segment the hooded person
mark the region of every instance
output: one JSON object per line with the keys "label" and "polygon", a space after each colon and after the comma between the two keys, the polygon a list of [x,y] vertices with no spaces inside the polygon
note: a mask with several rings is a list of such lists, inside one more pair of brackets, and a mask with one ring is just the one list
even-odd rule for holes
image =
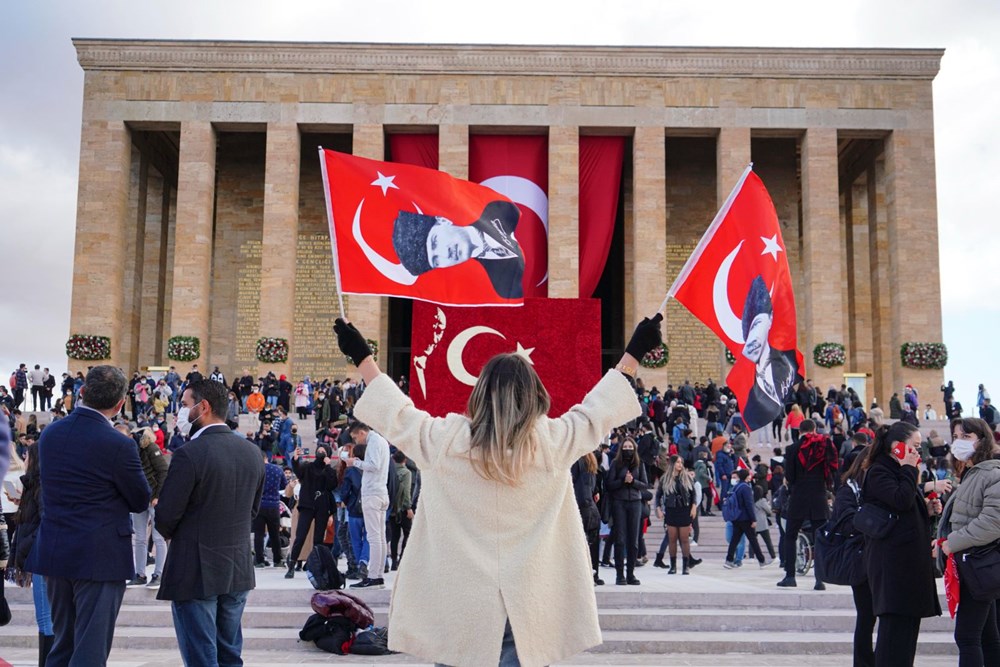
{"label": "hooded person", "polygon": [[525,265],[523,251],[514,236],[520,213],[516,205],[505,201],[496,201],[487,205],[479,219],[465,226],[455,224],[447,218],[400,210],[394,223],[392,238],[393,247],[403,267],[412,275],[419,276],[435,269],[443,269],[474,259],[484,268],[495,292],[502,298],[518,299],[523,297],[522,281]]}
{"label": "hooded person", "polygon": [[763,278],[758,275],[752,282],[745,302],[742,319],[742,331],[745,342],[742,355],[756,364],[755,379],[741,411],[745,422],[753,430],[772,421],[782,412],[785,399],[796,380],[797,368],[795,350],[785,351],[772,349],[768,338],[773,322],[773,305]]}

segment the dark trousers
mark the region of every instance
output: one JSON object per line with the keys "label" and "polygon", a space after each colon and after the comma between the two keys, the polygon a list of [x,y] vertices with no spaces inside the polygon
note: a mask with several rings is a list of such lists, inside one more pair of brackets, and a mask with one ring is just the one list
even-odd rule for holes
{"label": "dark trousers", "polygon": [[603,553],[601,561],[605,563],[610,563],[611,553],[612,548],[615,542],[615,535],[613,526],[611,532],[605,537]]}
{"label": "dark trousers", "polygon": [[125,591],[125,581],[103,582],[70,579],[59,577],[46,577],[47,593],[50,605],[55,639],[46,662],[47,667],[87,667],[106,664],[112,645],[116,621]]}
{"label": "dark trousers", "polygon": [[33,411],[38,411],[44,408],[44,386],[38,386],[32,385],[31,390],[32,401],[33,407]]}
{"label": "dark trousers", "polygon": [[[798,535],[802,528],[804,520],[800,519],[787,519],[784,537],[785,551],[783,555],[786,576],[793,578],[796,576],[797,544]],[[809,531],[810,537],[815,545],[814,535],[814,531]],[[818,580],[818,575],[814,567],[814,572]]]}
{"label": "dark trousers", "polygon": [[878,635],[875,650],[875,667],[912,667],[914,660],[921,620],[919,617],[915,617],[892,614],[886,614],[878,616]]}
{"label": "dark trousers", "polygon": [[758,531],[758,535],[762,540],[768,552],[769,555],[772,559],[776,556],[769,529],[762,530],[762,531]]}
{"label": "dark trousers", "polygon": [[874,651],[872,642],[872,638],[876,620],[873,609],[872,593],[867,581],[859,585],[852,586],[852,590],[856,613],[856,621],[854,633],[854,667],[873,667],[875,663]]}
{"label": "dark trousers", "polygon": [[298,508],[298,521],[296,527],[295,540],[288,557],[289,566],[293,567],[304,544],[312,522],[315,521],[313,537],[313,545],[323,544],[329,517],[329,509],[324,505],[316,508]]}
{"label": "dark trousers", "polygon": [[757,539],[757,535],[755,529],[751,527],[752,521],[732,521],[733,529],[732,538],[729,543],[726,560],[729,562],[733,562],[735,556],[736,550],[741,538],[746,535],[753,554],[761,564],[765,561]]}
{"label": "dark trousers", "polygon": [[207,665],[223,667],[234,667],[243,665],[241,654],[243,642],[241,621],[249,590],[214,596],[209,598],[172,602],[172,613],[178,645],[184,664],[188,667]]}
{"label": "dark trousers", "polygon": [[954,635],[959,651],[959,667],[984,667],[984,665],[1000,665],[1000,635],[998,631],[996,619],[996,601],[982,602],[974,599],[964,582],[960,582],[960,604],[956,615]]}
{"label": "dark trousers", "polygon": [[781,518],[780,514],[776,513],[775,518],[775,522],[778,528],[779,535],[778,544],[778,553],[781,565],[784,566],[785,550],[785,530],[784,525],[786,522]]}
{"label": "dark trousers", "polygon": [[[388,522],[390,537],[390,556],[393,564],[397,564],[405,549],[412,525],[412,520],[404,514],[400,517],[390,517]],[[402,545],[400,545],[400,539],[402,536]]]}
{"label": "dark trousers", "polygon": [[626,571],[630,577],[633,574],[638,551],[639,533],[641,518],[641,502],[637,500],[629,501],[621,501],[615,500],[612,506],[614,518],[615,552],[615,566],[619,577]]}
{"label": "dark trousers", "polygon": [[13,391],[14,408],[19,409],[24,400],[25,394],[25,390],[22,388],[14,388]]}
{"label": "dark trousers", "polygon": [[585,533],[590,552],[592,568],[596,576],[599,570],[600,533],[599,529],[591,531]]}
{"label": "dark trousers", "polygon": [[261,508],[253,521],[254,549],[255,563],[265,563],[264,552],[264,534],[266,530],[274,564],[280,564],[281,558],[280,519],[278,508]]}

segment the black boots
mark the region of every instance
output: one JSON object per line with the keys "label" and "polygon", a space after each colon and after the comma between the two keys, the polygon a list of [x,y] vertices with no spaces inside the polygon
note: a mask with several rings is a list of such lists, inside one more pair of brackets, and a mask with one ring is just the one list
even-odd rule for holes
{"label": "black boots", "polygon": [[653,564],[654,567],[666,569],[668,566],[664,563],[663,558],[663,554],[657,554]]}
{"label": "black boots", "polygon": [[290,555],[286,562],[287,567],[287,571],[283,578],[290,579],[294,578],[295,562],[291,560]]}
{"label": "black boots", "polygon": [[677,570],[676,565],[677,558],[673,555],[670,559],[670,566],[667,574],[676,574]]}
{"label": "black boots", "polygon": [[603,585],[605,584],[604,580],[600,578],[599,574],[596,570],[593,575],[594,585],[599,586]]}
{"label": "black boots", "polygon": [[689,568],[689,557],[682,557],[682,575],[690,575]]}

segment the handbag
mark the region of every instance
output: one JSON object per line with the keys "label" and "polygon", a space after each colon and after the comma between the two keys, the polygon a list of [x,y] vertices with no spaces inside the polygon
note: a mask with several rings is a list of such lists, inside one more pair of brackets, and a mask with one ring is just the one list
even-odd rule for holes
{"label": "handbag", "polygon": [[867,578],[863,560],[863,550],[864,536],[860,534],[844,535],[839,531],[842,525],[851,514],[845,512],[834,524],[828,522],[815,533],[815,559],[816,573],[819,580],[830,584],[855,586],[864,582]]}
{"label": "handbag", "polygon": [[975,601],[988,602],[1000,598],[1000,539],[991,543],[964,551],[956,555],[956,562],[960,581],[964,582]]}
{"label": "handbag", "polygon": [[898,515],[871,503],[863,503],[854,516],[854,526],[856,530],[871,539],[886,539],[898,520]]}

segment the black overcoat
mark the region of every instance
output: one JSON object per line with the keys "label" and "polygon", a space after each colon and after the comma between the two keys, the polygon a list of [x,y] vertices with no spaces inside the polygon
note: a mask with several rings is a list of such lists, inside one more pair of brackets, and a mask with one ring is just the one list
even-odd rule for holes
{"label": "black overcoat", "polygon": [[[790,492],[788,510],[783,518],[790,520],[811,520],[817,528],[829,517],[829,506],[827,500],[828,481],[825,479],[823,466],[818,466],[808,471],[801,464],[798,457],[800,444],[795,442],[786,449],[785,460],[785,476]],[[827,442],[826,446],[832,448],[832,443]]]}

